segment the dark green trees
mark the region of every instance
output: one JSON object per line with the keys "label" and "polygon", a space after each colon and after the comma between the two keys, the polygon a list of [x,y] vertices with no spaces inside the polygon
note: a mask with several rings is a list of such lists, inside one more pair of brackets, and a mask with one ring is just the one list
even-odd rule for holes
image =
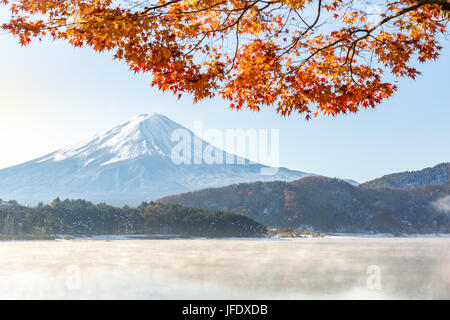
{"label": "dark green trees", "polygon": [[131,234],[170,234],[215,237],[251,237],[263,235],[266,231],[265,226],[245,216],[218,211],[209,211],[176,205],[151,202],[142,204],[136,208],[125,207],[121,208],[110,206],[106,204],[96,204],[83,200],[64,200],[56,199],[48,205],[41,204],[33,208],[22,206],[14,202],[1,202],[0,207],[0,234],[9,235],[41,234],[46,235],[62,234],[67,235]]}

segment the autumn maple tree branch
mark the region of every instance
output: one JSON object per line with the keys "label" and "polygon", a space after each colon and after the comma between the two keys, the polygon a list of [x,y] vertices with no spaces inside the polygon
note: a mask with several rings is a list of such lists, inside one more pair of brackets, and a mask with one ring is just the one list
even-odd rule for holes
{"label": "autumn maple tree branch", "polygon": [[446,32],[446,12],[450,12],[449,2],[444,0],[408,0],[386,1],[382,3],[375,23],[371,23],[372,17],[362,1],[358,4],[351,0],[177,0],[141,2],[125,2],[125,6],[118,5],[121,0],[0,0],[9,7],[12,15],[10,21],[3,25],[3,29],[18,37],[21,45],[27,45],[32,39],[47,36],[67,41],[75,47],[86,45],[97,51],[113,51],[115,59],[123,59],[134,72],[151,72],[152,84],[163,91],[169,91],[177,95],[188,93],[197,101],[219,95],[230,103],[230,108],[259,110],[263,106],[274,106],[280,114],[287,115],[296,112],[305,114],[307,119],[319,112],[332,115],[356,111],[375,105],[392,96],[397,87],[383,76],[386,71],[397,77],[414,77],[420,72],[410,65],[414,56],[421,62],[437,58],[440,48],[440,36]]}

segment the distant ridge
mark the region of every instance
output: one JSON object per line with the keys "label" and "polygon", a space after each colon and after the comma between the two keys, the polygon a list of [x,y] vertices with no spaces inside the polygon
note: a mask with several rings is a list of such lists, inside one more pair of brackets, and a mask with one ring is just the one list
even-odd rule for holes
{"label": "distant ridge", "polygon": [[360,186],[364,188],[415,188],[433,184],[440,185],[447,183],[450,178],[450,162],[437,164],[436,166],[417,171],[409,171],[391,174],[363,183]]}

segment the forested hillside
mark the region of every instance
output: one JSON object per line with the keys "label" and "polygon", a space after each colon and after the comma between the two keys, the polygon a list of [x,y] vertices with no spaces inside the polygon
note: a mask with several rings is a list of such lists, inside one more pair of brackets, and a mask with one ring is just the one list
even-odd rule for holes
{"label": "forested hillside", "polygon": [[445,186],[431,185],[419,188],[407,189],[373,189],[356,187],[342,180],[323,177],[306,177],[290,183],[286,182],[249,183],[235,185],[223,188],[208,189],[159,199],[163,203],[174,203],[211,210],[223,210],[243,214],[267,225],[279,228],[289,227],[293,228],[304,227],[323,232],[384,232],[397,234],[418,233],[450,233],[450,212],[445,208],[433,204],[449,195],[450,189]]}
{"label": "forested hillside", "polygon": [[201,209],[189,208],[178,205],[155,203],[143,203],[137,208],[124,207],[120,208],[102,204],[96,205],[90,202],[82,200],[62,200],[57,199],[48,205],[41,204],[33,208],[20,205],[16,201],[0,202],[0,234],[7,235],[40,235],[45,236],[58,234],[71,235],[127,234],[171,234],[216,237],[245,237],[260,236],[266,232],[265,226],[245,216],[219,211],[208,211]]}

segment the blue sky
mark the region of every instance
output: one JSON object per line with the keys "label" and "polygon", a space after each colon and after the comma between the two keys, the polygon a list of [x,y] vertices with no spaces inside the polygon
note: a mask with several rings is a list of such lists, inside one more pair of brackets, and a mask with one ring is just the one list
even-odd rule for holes
{"label": "blue sky", "polygon": [[[202,120],[205,129],[250,128],[280,129],[280,165],[290,168],[335,177],[355,179],[362,182],[388,173],[409,170],[416,170],[442,162],[450,161],[450,41],[443,42],[444,48],[439,60],[418,66],[423,73],[417,80],[400,80],[398,94],[373,110],[366,110],[354,115],[332,118],[319,118],[306,122],[303,116],[282,117],[269,108],[258,113],[246,111],[231,111],[223,101],[216,99],[194,105],[188,96],[179,100],[169,94],[163,94],[149,85],[150,79],[148,75],[133,75],[122,61],[113,61],[109,53],[99,54],[88,48],[77,49],[69,47],[66,43],[47,40],[32,43],[29,47],[23,48],[9,35],[0,33],[0,168],[11,166],[34,158],[86,139],[102,130],[110,128],[137,114],[158,112],[191,129],[195,120]],[[0,7],[0,23],[4,21],[1,14],[4,9]]]}

